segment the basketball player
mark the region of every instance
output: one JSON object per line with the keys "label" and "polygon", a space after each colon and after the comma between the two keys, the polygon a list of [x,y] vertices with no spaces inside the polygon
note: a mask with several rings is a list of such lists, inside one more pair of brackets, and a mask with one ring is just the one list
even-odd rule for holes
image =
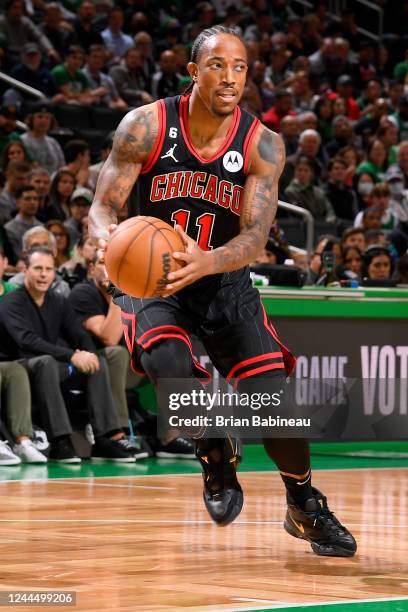
{"label": "basketball player", "polygon": [[[284,165],[284,147],[280,137],[238,106],[244,88],[247,70],[246,48],[234,31],[220,25],[203,31],[195,40],[188,69],[192,82],[189,94],[162,100],[130,111],[117,128],[112,151],[101,172],[90,214],[90,231],[105,248],[111,225],[117,223],[117,212],[126,203],[137,180],[140,214],[155,216],[175,226],[184,240],[186,252],[173,254],[186,266],[169,275],[164,298],[135,299],[116,291],[115,302],[120,305],[124,324],[128,325],[128,343],[134,367],[145,372],[154,384],[160,377],[175,378],[204,377],[207,373],[192,356],[189,334],[194,333],[201,339],[213,363],[223,377],[233,376],[241,382],[248,378],[286,377],[294,367],[295,359],[278,339],[263,310],[258,291],[251,286],[248,267],[265,245],[278,204],[278,180]],[[284,528],[292,535],[309,541],[315,553],[328,556],[352,556],[356,549],[356,542],[328,508],[326,498],[312,485],[308,442],[303,439],[264,439],[266,451],[278,467],[286,487],[288,508]],[[223,526],[235,519],[243,506],[243,495],[235,472],[239,460],[235,441],[228,436],[224,439],[196,439],[196,454],[203,468],[205,505],[212,519]]]}

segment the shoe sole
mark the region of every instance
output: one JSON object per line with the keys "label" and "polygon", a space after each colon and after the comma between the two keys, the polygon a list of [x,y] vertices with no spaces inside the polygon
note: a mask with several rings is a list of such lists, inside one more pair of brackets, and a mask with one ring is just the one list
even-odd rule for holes
{"label": "shoe sole", "polygon": [[286,532],[293,537],[304,540],[310,543],[312,549],[314,553],[320,556],[339,557],[352,557],[356,551],[351,551],[347,549],[337,546],[331,545],[331,552],[327,551],[328,546],[325,546],[325,549],[319,548],[322,546],[309,538],[292,528],[290,524],[285,520],[283,525]]}
{"label": "shoe sole", "polygon": [[213,517],[211,513],[210,508],[207,504],[204,491],[203,494],[204,503],[209,514],[212,519],[217,525],[222,526],[226,526],[233,522],[237,518],[240,513],[242,509],[244,500],[242,491],[237,491],[238,495],[236,497],[235,503],[229,507],[229,511],[222,520],[217,519]]}
{"label": "shoe sole", "polygon": [[150,457],[148,452],[138,452],[133,455],[133,456],[136,460],[138,459],[142,459]]}
{"label": "shoe sole", "polygon": [[20,460],[16,461],[16,460],[11,459],[9,460],[1,460],[0,462],[0,466],[10,466],[21,465],[22,461]]}
{"label": "shoe sole", "polygon": [[83,461],[79,458],[63,459],[56,459],[50,458],[49,461],[55,463],[72,465],[77,464],[81,464],[82,462]]}
{"label": "shoe sole", "polygon": [[163,451],[159,451],[155,453],[155,457],[162,458],[171,459],[175,458],[180,459],[195,459],[196,455],[193,453],[191,454],[173,453]]}
{"label": "shoe sole", "polygon": [[126,463],[135,463],[136,461],[135,457],[121,458],[112,458],[94,457],[90,457],[91,461],[96,462],[102,463],[103,462]]}

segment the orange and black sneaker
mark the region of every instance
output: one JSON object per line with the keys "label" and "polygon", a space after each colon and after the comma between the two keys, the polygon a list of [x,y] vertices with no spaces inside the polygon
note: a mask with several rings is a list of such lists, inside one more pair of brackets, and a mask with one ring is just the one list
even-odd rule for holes
{"label": "orange and black sneaker", "polygon": [[328,506],[326,497],[317,489],[312,487],[313,497],[306,501],[303,510],[288,496],[288,505],[286,517],[284,523],[284,528],[291,536],[309,541],[313,550],[317,555],[326,556],[347,557],[355,555],[357,547],[356,541],[350,532],[344,527],[330,510]]}
{"label": "orange and black sneaker", "polygon": [[227,438],[217,439],[202,439],[196,440],[196,455],[202,466],[204,486],[203,497],[205,505],[212,519],[218,524],[224,526],[232,522],[240,514],[243,504],[243,493],[236,476],[236,470],[242,458],[241,443],[227,434]]}

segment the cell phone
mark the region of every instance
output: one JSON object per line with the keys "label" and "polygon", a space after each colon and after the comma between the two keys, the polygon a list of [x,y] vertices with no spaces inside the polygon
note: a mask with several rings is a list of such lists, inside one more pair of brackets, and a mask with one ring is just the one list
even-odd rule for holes
{"label": "cell phone", "polygon": [[321,255],[322,257],[322,261],[323,267],[327,270],[331,271],[334,269],[336,262],[336,256],[334,252],[327,251],[323,251]]}

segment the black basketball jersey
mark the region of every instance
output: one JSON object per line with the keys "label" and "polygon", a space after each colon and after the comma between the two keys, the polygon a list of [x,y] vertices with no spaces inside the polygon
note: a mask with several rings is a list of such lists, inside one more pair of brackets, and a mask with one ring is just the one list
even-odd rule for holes
{"label": "black basketball jersey", "polygon": [[191,141],[188,130],[188,113],[189,95],[166,98],[157,102],[158,107],[159,125],[158,136],[149,159],[143,166],[137,182],[137,192],[138,214],[157,217],[172,225],[179,224],[189,236],[195,240],[203,250],[209,250],[221,246],[240,233],[239,219],[243,201],[243,195],[248,163],[249,148],[259,122],[255,117],[238,107],[234,111],[232,123],[223,145],[211,159],[202,158]]}

